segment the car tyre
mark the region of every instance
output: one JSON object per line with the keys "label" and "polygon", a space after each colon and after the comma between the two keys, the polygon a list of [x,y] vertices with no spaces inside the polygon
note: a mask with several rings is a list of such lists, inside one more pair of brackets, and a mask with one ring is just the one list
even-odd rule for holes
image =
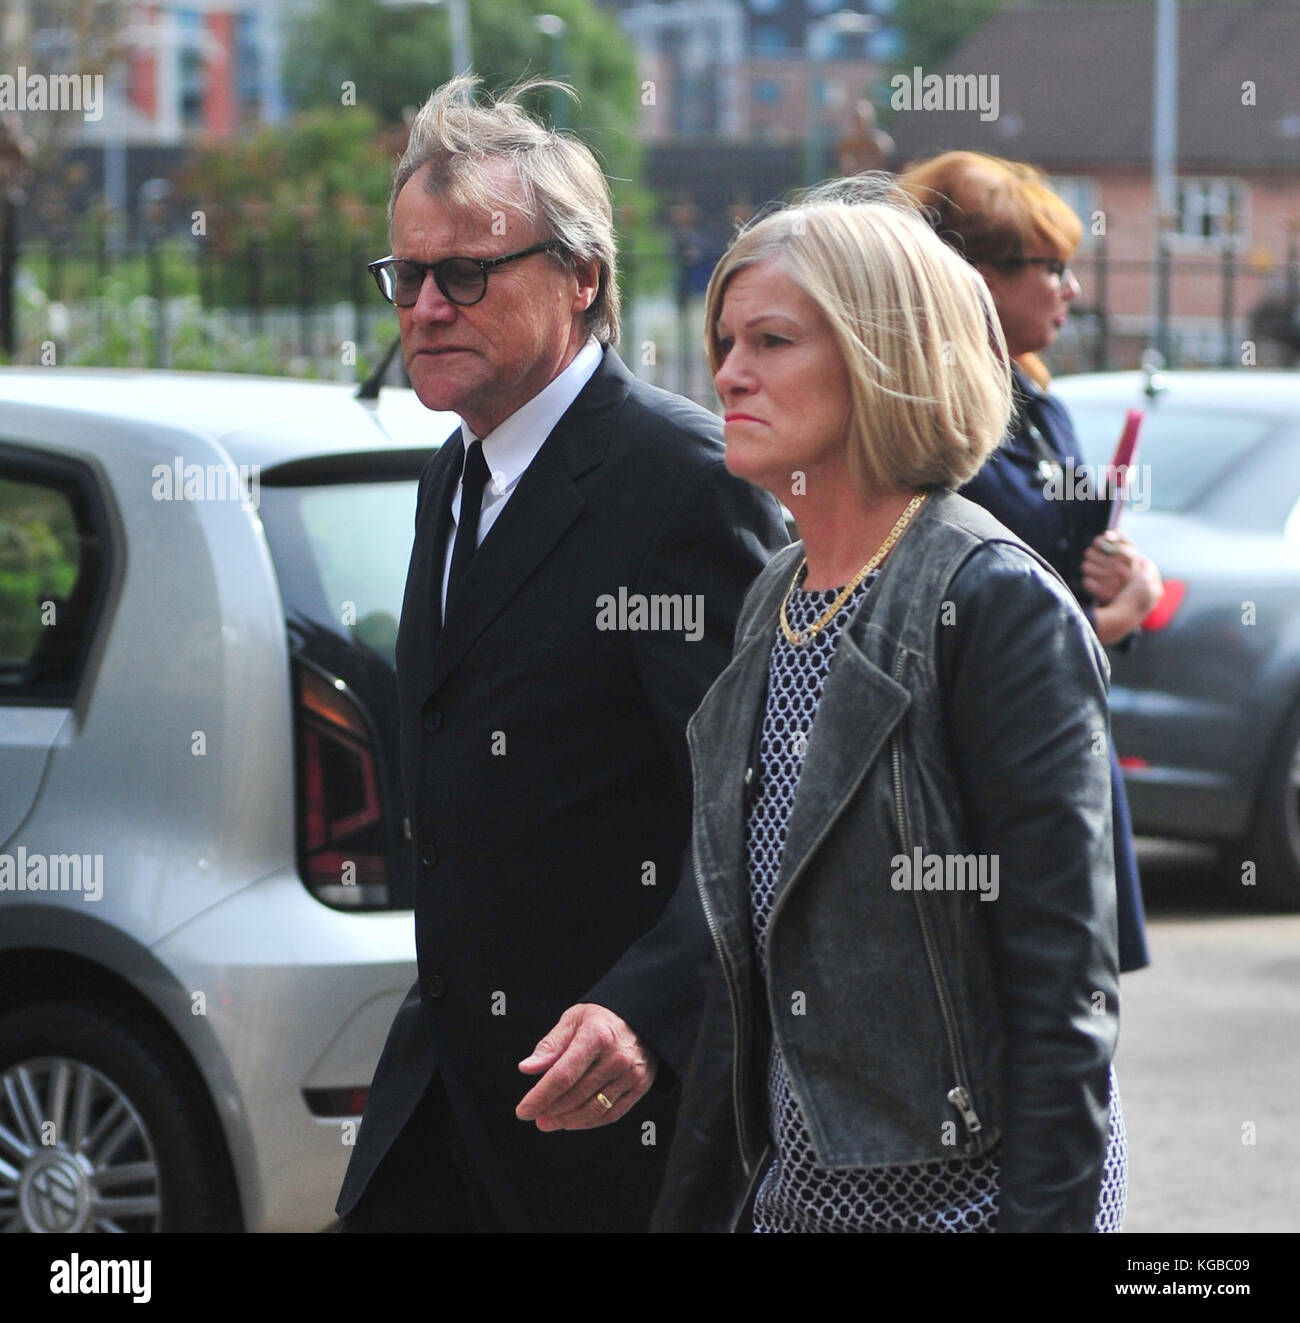
{"label": "car tyre", "polygon": [[1300,708],[1292,715],[1267,767],[1256,808],[1255,821],[1243,863],[1254,862],[1258,898],[1273,907],[1292,912],[1300,911]]}
{"label": "car tyre", "polygon": [[0,1016],[0,1158],[17,1177],[0,1168],[0,1230],[83,1231],[240,1231],[238,1200],[223,1141],[205,1091],[187,1059],[138,1014],[68,999],[18,1008]]}

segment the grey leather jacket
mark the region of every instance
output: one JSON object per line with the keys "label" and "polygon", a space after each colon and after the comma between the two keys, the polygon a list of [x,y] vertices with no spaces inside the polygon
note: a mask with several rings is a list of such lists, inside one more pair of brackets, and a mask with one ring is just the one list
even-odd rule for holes
{"label": "grey leather jacket", "polygon": [[[744,843],[745,785],[780,603],[803,552],[799,543],[777,555],[750,590],[739,620],[733,660],[711,688],[687,729],[694,775],[693,849],[699,896],[718,954],[654,1227],[663,1230],[733,1230],[769,1144],[765,1082],[770,1034],[779,1042],[820,1165],[834,1168],[908,1164],[982,1153],[1001,1140],[999,1230],[1092,1230],[1107,1137],[1108,1069],[1117,1036],[1118,992],[1105,655],[1072,597],[1051,568],[983,510],[951,492],[937,492],[923,506],[840,638],[812,731],[792,813],[768,933],[768,977],[762,985],[752,947]],[[984,856],[986,884],[996,859],[996,890],[922,889],[946,877],[974,886],[971,855]]]}

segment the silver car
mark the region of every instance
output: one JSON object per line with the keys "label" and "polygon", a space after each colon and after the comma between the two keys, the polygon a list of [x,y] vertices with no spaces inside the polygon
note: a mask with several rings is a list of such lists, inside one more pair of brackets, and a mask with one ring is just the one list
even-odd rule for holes
{"label": "silver car", "polygon": [[423,410],[410,391],[388,390],[366,405],[349,386],[171,373],[87,371],[0,369],[0,1231],[311,1230],[327,1226],[384,1036],[415,973],[409,853],[399,789],[393,654],[420,468],[457,420]]}
{"label": "silver car", "polygon": [[1061,378],[1053,387],[1074,418],[1086,462],[1099,466],[1110,460],[1127,408],[1146,410],[1137,463],[1136,499],[1120,523],[1141,550],[1156,561],[1166,581],[1166,596],[1132,651],[1111,655],[1113,728],[1137,832],[1209,841],[1223,845],[1241,894],[1300,910],[1300,375],[1246,369],[1230,372],[1112,373]]}

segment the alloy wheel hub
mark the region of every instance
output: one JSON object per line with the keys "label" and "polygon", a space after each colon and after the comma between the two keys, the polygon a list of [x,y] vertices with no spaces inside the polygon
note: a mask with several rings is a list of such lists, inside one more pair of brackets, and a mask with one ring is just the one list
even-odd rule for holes
{"label": "alloy wheel hub", "polygon": [[56,1148],[37,1155],[25,1166],[19,1181],[19,1208],[26,1227],[33,1232],[54,1233],[78,1232],[85,1229],[91,1205],[89,1164],[80,1163],[72,1154]]}
{"label": "alloy wheel hub", "polygon": [[142,1118],[126,1094],[103,1073],[77,1059],[53,1056],[28,1058],[0,1070],[0,1232],[24,1231],[41,1233],[157,1231],[161,1222],[161,1179],[153,1141]]}

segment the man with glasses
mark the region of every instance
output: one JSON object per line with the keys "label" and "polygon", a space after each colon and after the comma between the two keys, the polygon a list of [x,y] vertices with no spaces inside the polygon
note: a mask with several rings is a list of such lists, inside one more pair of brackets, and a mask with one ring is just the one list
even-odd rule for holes
{"label": "man with glasses", "polygon": [[[415,916],[419,979],[399,1011],[378,1067],[338,1207],[346,1230],[641,1230],[648,1222],[671,1138],[674,1076],[692,1047],[700,971],[712,948],[680,942],[673,927],[692,920],[689,904],[664,914],[677,887],[695,888],[686,860],[692,795],[685,724],[727,659],[744,590],[786,537],[775,502],[726,472],[717,419],[688,401],[636,381],[615,354],[619,308],[610,199],[602,172],[586,147],[531,120],[515,92],[475,103],[473,79],[459,78],[438,90],[420,111],[392,186],[391,255],[370,265],[382,294],[397,307],[407,371],[420,401],[464,420],[422,474],[397,653],[403,779],[416,859]],[[570,1086],[541,1113],[521,1121],[515,1110],[540,1074]],[[637,1125],[600,1127],[635,1106]]]}

